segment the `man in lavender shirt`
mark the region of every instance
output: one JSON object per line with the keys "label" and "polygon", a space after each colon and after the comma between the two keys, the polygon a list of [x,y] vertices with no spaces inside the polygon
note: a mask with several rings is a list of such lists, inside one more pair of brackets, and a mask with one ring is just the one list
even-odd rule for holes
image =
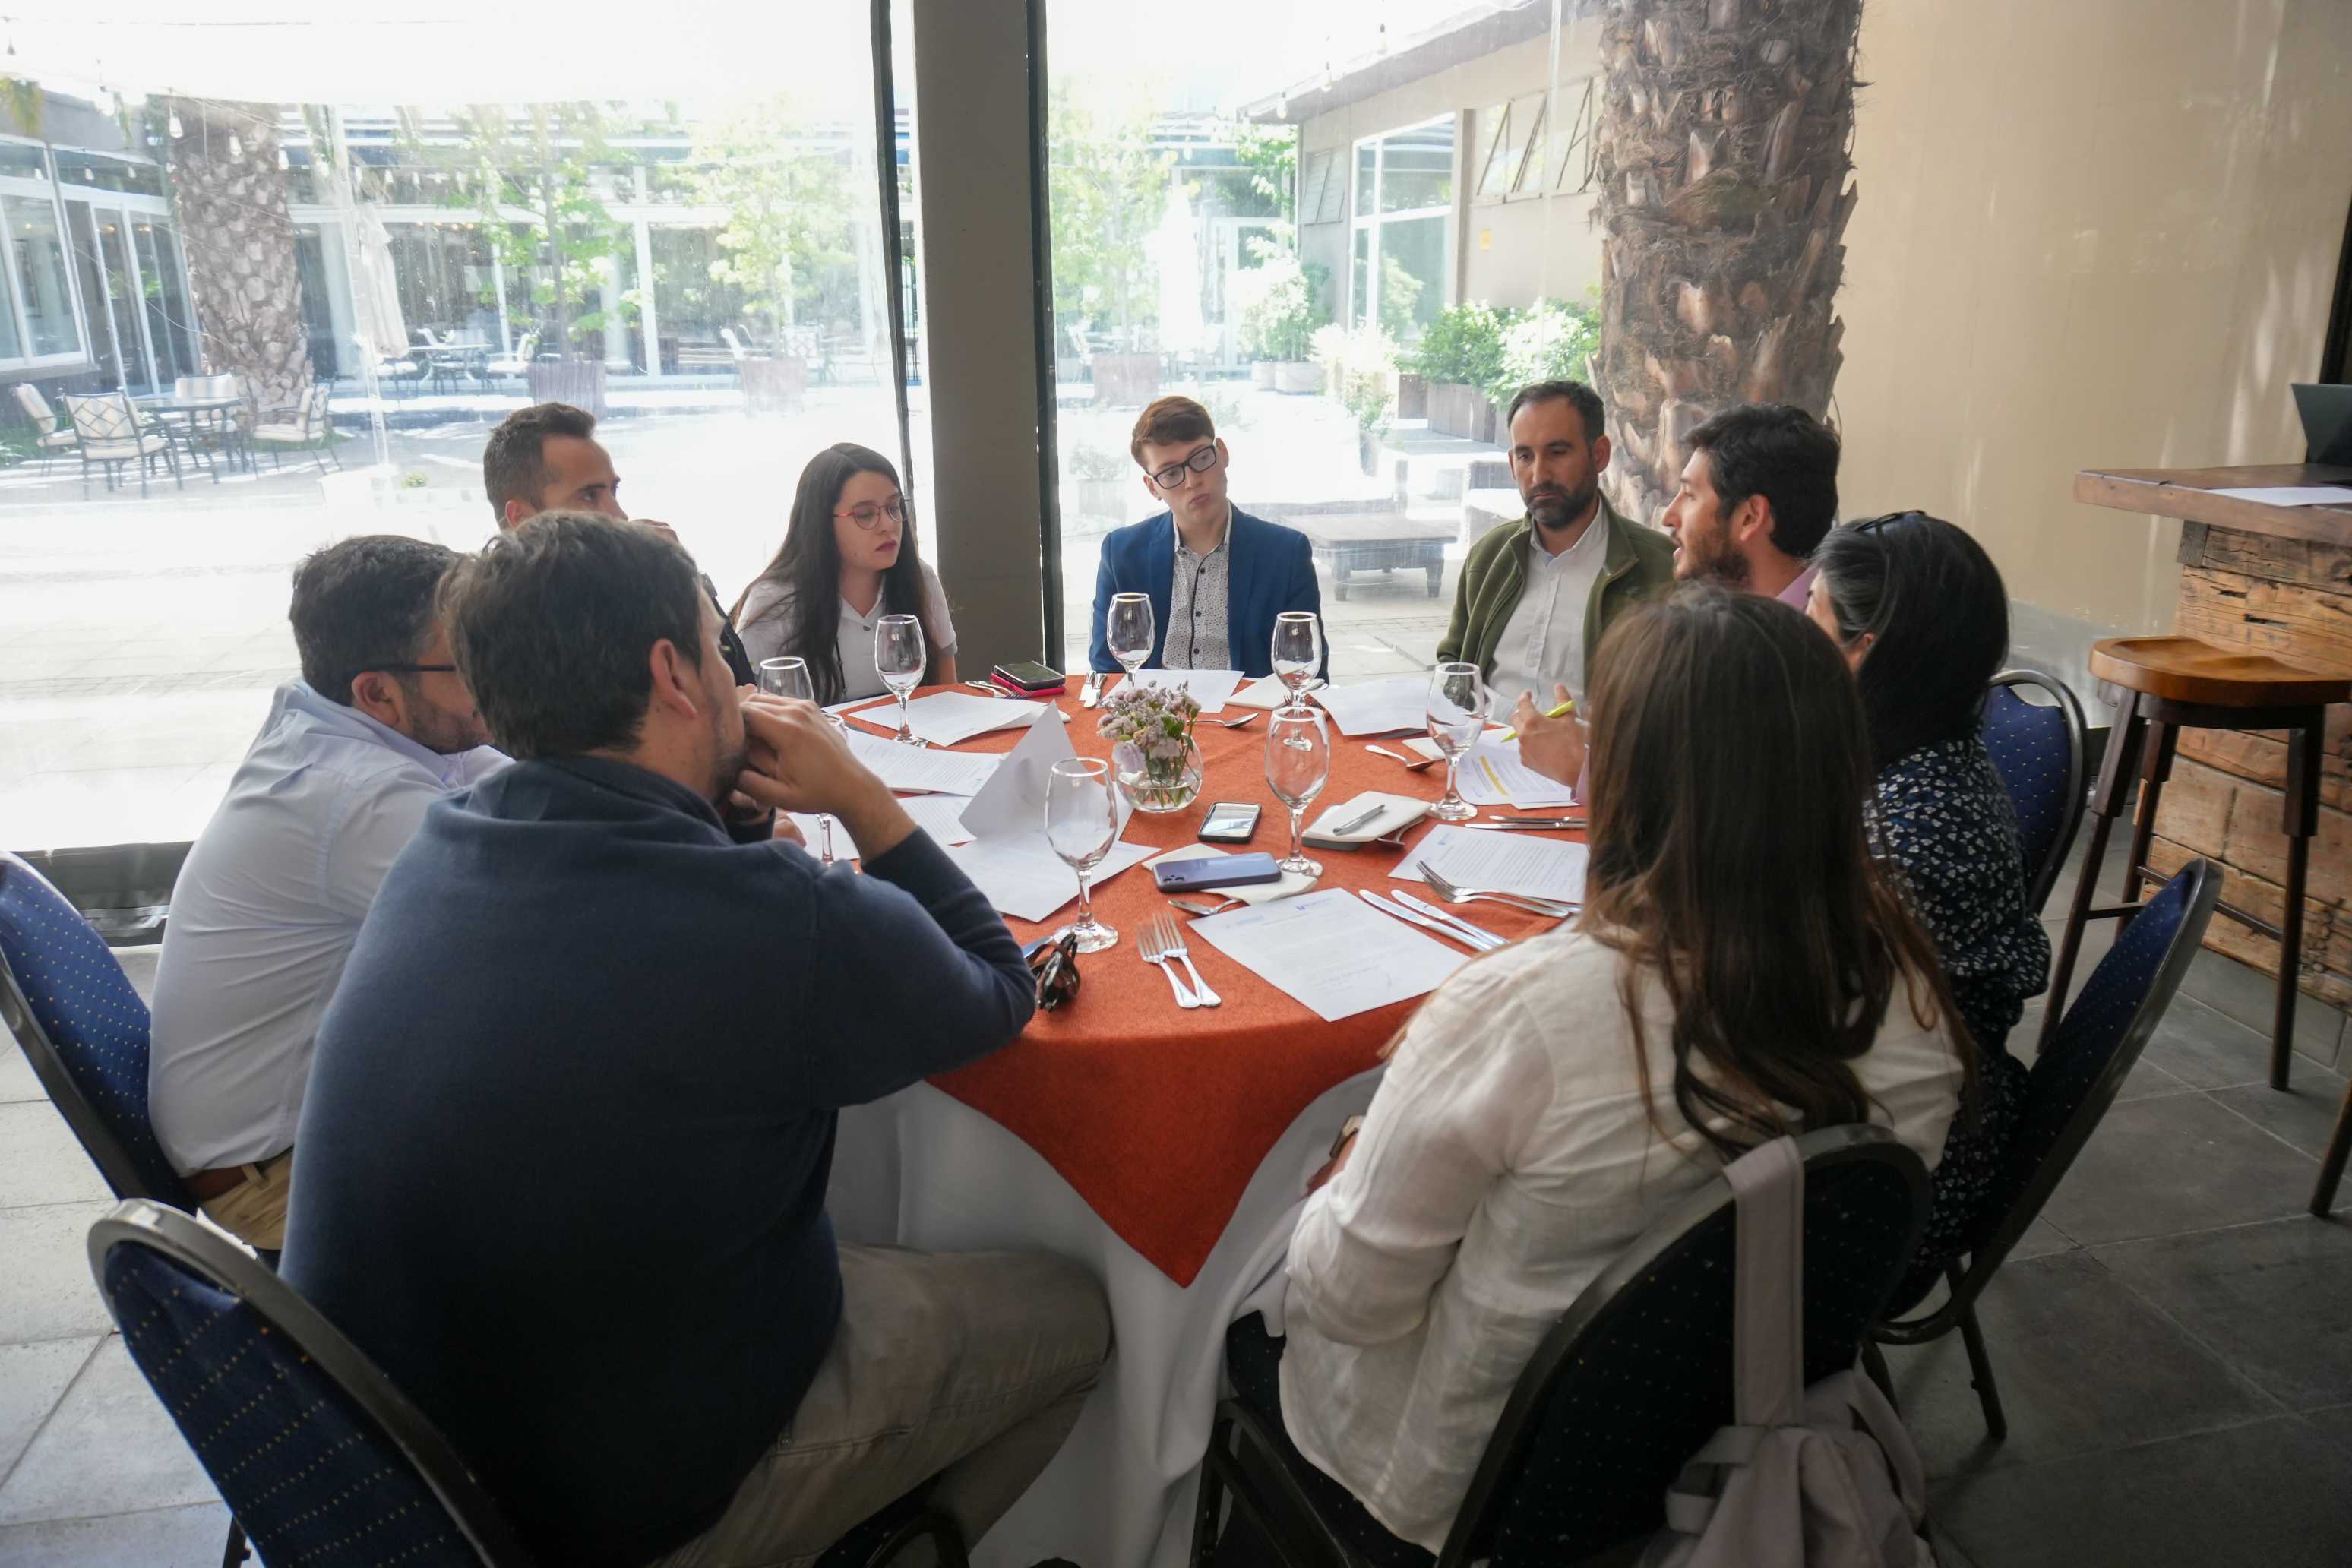
{"label": "man in lavender shirt", "polygon": [[[1809,557],[1835,522],[1840,443],[1837,434],[1800,408],[1785,405],[1747,405],[1730,408],[1697,426],[1684,439],[1689,456],[1662,522],[1675,542],[1674,568],[1675,579],[1699,579],[1779,599],[1803,613],[1815,573]],[[1549,719],[1523,694],[1513,715],[1524,762],[1539,773],[1580,783],[1585,747],[1581,730],[1573,715]],[[1562,688],[1555,692],[1555,705],[1567,700]]]}

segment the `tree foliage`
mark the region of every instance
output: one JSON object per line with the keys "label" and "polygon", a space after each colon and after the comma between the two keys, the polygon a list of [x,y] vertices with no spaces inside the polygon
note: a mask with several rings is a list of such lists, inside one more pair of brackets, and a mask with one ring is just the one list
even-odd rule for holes
{"label": "tree foliage", "polygon": [[1251,189],[1272,205],[1272,210],[1286,223],[1296,221],[1298,129],[1289,125],[1264,126],[1246,123],[1236,126],[1233,134],[1236,162],[1248,172]]}
{"label": "tree foliage", "polygon": [[1159,275],[1147,242],[1160,223],[1174,159],[1153,149],[1151,111],[1142,100],[1105,117],[1084,101],[1064,81],[1052,90],[1049,118],[1049,184],[1055,312],[1061,322],[1091,320],[1131,346],[1140,330],[1157,321]]}
{"label": "tree foliage", "polygon": [[848,189],[852,172],[846,152],[798,145],[809,121],[788,96],[778,95],[752,105],[697,134],[694,189],[700,201],[727,207],[730,217],[716,241],[724,254],[709,267],[710,280],[739,289],[745,310],[765,317],[772,332],[794,325],[857,320],[858,286],[854,216],[860,208]]}

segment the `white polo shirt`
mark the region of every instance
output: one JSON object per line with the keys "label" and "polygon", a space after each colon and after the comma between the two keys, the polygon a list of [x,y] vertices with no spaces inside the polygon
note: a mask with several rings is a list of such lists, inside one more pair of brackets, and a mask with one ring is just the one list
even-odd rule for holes
{"label": "white polo shirt", "polygon": [[1495,712],[1507,713],[1521,691],[1531,692],[1539,710],[1551,707],[1553,683],[1565,683],[1580,704],[1584,700],[1586,679],[1583,631],[1591,592],[1605,565],[1607,531],[1606,515],[1598,510],[1578,542],[1556,556],[1542,547],[1540,529],[1529,532],[1523,591],[1496,646],[1495,666],[1488,681]]}
{"label": "white polo shirt", "polygon": [[446,757],[297,680],[278,689],[269,715],[184,865],[173,891],[153,990],[149,1079],[150,1114],[163,1152],[180,1173],[261,1161],[290,1147],[299,1117],[317,1028],[381,881],[434,801],[486,775],[509,759],[489,746]]}

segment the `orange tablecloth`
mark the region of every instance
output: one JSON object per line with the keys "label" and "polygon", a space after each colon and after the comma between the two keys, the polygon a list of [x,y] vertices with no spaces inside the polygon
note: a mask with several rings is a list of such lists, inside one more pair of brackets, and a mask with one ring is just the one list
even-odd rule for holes
{"label": "orange tablecloth", "polygon": [[[1012,1047],[931,1082],[1024,1140],[1059,1173],[1113,1230],[1181,1287],[1190,1284],[1211,1252],[1260,1163],[1299,1113],[1328,1089],[1376,1065],[1379,1049],[1419,1005],[1411,1000],[1328,1024],[1201,939],[1188,943],[1193,962],[1223,1000],[1221,1007],[1180,1011],[1161,973],[1139,960],[1134,934],[1149,917],[1171,910],[1145,867],[1135,867],[1097,888],[1096,915],[1121,933],[1117,947],[1080,958],[1082,989],[1073,1003],[1037,1016]],[[1255,801],[1264,807],[1255,839],[1226,850],[1287,853],[1288,816],[1264,779],[1265,717],[1235,731],[1202,721],[1195,732],[1206,765],[1203,793],[1192,805],[1169,816],[1133,815],[1124,838],[1164,849],[1192,843],[1213,801]],[[1373,789],[1437,799],[1444,788],[1443,764],[1414,773],[1334,731],[1331,778],[1304,819],[1311,824],[1325,806]],[[1318,887],[1402,889],[1434,902],[1418,882],[1392,883],[1389,875],[1428,828],[1409,831],[1406,849],[1308,850],[1326,868]],[[1530,934],[1555,923],[1491,902],[1462,910],[1475,923],[1509,938]],[[1078,707],[1074,680],[1062,704],[1077,754],[1108,757],[1094,711]],[[1045,925],[1008,918],[1008,925],[1024,942],[1074,919],[1075,902]],[[1009,752],[1022,731],[980,737],[958,750]],[[887,733],[895,729],[895,702],[855,713]]]}

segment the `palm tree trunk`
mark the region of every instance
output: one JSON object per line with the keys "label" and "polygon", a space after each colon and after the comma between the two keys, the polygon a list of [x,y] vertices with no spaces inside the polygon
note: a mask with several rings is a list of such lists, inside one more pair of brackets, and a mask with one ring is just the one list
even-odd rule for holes
{"label": "palm tree trunk", "polygon": [[1615,448],[1606,479],[1612,500],[1633,518],[1656,518],[1676,488],[1687,431],[1714,414],[1741,402],[1790,403],[1824,417],[1842,358],[1833,300],[1843,275],[1842,235],[1857,196],[1850,178],[1860,0],[1617,0],[1604,20],[1601,51],[1607,82],[1595,153],[1603,237],[1601,349],[1597,374]]}
{"label": "palm tree trunk", "polygon": [[243,374],[259,408],[297,405],[311,386],[312,371],[303,312],[296,238],[281,173],[273,106],[167,98],[155,110],[160,123],[176,113],[184,134],[168,142],[171,184],[201,333],[203,357],[209,372]]}

